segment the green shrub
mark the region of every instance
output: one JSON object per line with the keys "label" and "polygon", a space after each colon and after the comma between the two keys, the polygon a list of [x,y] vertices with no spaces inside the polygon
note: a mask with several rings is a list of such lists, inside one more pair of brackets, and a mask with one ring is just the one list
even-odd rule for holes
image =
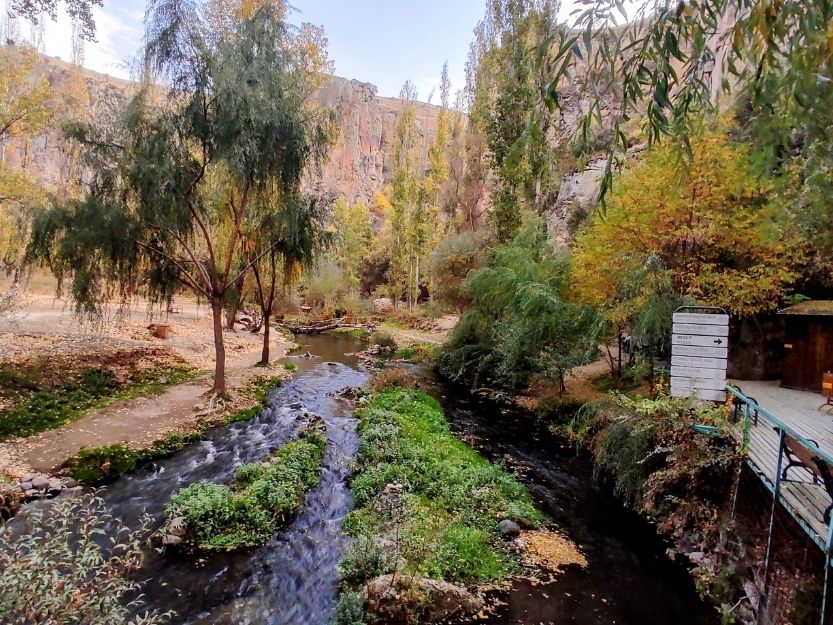
{"label": "green shrub", "polygon": [[319,422],[306,429],[297,440],[287,443],[267,459],[268,468],[255,464],[244,465],[238,469],[231,487],[203,481],[184,488],[172,497],[167,507],[168,518],[184,517],[187,531],[186,541],[190,546],[205,549],[245,547],[263,544],[282,525],[288,521],[300,505],[306,492],[318,483],[326,440],[323,431],[323,425]]}
{"label": "green shrub", "polygon": [[364,583],[386,572],[386,559],[384,550],[374,537],[363,534],[354,536],[339,565],[339,569],[343,580],[347,582]]}
{"label": "green shrub", "polygon": [[283,368],[291,373],[293,373],[297,371],[298,370],[298,366],[294,363],[287,362],[283,364]]}
{"label": "green shrub", "polygon": [[[26,531],[13,531],[9,524],[0,529],[0,621],[6,625],[28,625],[34,623],[48,623],[52,625],[126,625],[131,624],[158,625],[169,620],[171,614],[142,609],[141,595],[143,584],[137,580],[136,572],[140,569],[150,533],[151,520],[147,515],[135,520],[137,526],[132,529],[107,514],[104,504],[100,499],[86,495],[60,498],[46,508],[30,508],[17,519]],[[101,534],[112,537],[105,550],[101,545]]]}
{"label": "green shrub", "polygon": [[559,398],[551,398],[540,402],[535,409],[535,414],[537,418],[546,423],[558,427],[565,426],[574,420],[577,414],[585,404],[574,400]]}
{"label": "green shrub", "polygon": [[250,485],[259,479],[262,478],[265,472],[265,468],[260,463],[251,463],[239,467],[235,472],[235,482],[238,486],[245,487]]}
{"label": "green shrub", "polygon": [[112,445],[87,449],[83,448],[72,458],[67,463],[70,476],[82,483],[93,485],[100,484],[116,478],[121,475],[134,471],[141,459],[139,452],[119,443]]}
{"label": "green shrub", "polygon": [[396,339],[390,334],[383,331],[376,331],[371,334],[369,341],[372,345],[378,345],[383,348],[390,350],[392,352],[397,349]]}
{"label": "green shrub", "polygon": [[332,625],[365,625],[365,616],[364,612],[365,598],[362,593],[348,590],[344,592],[340,595],[333,614]]}

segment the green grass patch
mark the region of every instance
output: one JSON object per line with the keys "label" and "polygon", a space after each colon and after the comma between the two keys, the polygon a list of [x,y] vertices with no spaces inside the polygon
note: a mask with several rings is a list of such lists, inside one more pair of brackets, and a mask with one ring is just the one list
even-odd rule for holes
{"label": "green grass patch", "polygon": [[439,350],[439,346],[427,344],[417,344],[400,348],[395,351],[393,355],[397,358],[413,364],[424,364],[433,362],[434,359]]}
{"label": "green grass patch", "polygon": [[[83,448],[66,463],[70,476],[83,484],[92,485],[106,484],[134,471],[144,463],[153,460],[169,457],[191,444],[200,440],[211,425],[206,421],[198,421],[196,427],[188,433],[172,433],[156,441],[148,448],[135,449],[120,443],[92,448]],[[281,385],[283,379],[279,376],[261,376],[254,376],[241,391],[245,395],[254,399],[257,403],[250,407],[233,412],[223,419],[226,424],[249,420],[257,416],[264,410],[270,390]]]}
{"label": "green grass patch", "polygon": [[[469,583],[500,580],[516,568],[516,563],[499,534],[498,525],[503,518],[522,520],[537,526],[543,519],[523,486],[510,474],[482,457],[451,434],[442,410],[436,401],[421,391],[396,387],[383,390],[372,397],[370,404],[358,412],[361,444],[351,485],[355,507],[345,520],[345,531],[354,538],[341,566],[344,580],[357,585],[377,575],[398,570],[405,574]],[[394,483],[401,485],[402,492],[389,506],[385,486]]]}
{"label": "green grass patch", "polygon": [[370,331],[365,328],[337,328],[326,332],[328,334],[342,336],[352,338],[358,340],[365,340],[371,335]]}
{"label": "green grass patch", "polygon": [[184,524],[186,536],[185,544],[196,549],[230,549],[262,545],[282,526],[288,522],[300,506],[307,491],[318,484],[326,440],[323,423],[319,421],[305,430],[298,439],[286,444],[265,460],[267,466],[257,463],[244,465],[237,469],[234,482],[229,486],[202,481],[182,489],[172,497],[167,507],[169,524],[178,519],[176,525]]}
{"label": "green grass patch", "polygon": [[134,449],[120,443],[99,447],[82,449],[66,463],[70,476],[79,482],[88,485],[101,485],[115,480],[136,470],[141,464],[153,460],[169,457],[187,446],[201,439],[208,426],[207,422],[201,422],[195,431],[186,434],[172,433],[154,442],[150,447],[142,449]]}
{"label": "green grass patch", "polygon": [[281,386],[283,379],[279,376],[270,376],[258,375],[249,380],[241,392],[246,396],[250,397],[256,401],[255,405],[231,413],[225,417],[224,422],[228,424],[250,420],[258,415],[265,409],[269,394],[271,390]]}
{"label": "green grass patch", "polygon": [[103,367],[87,367],[65,381],[44,388],[37,379],[37,368],[27,367],[17,371],[8,365],[1,365],[0,370],[0,386],[7,397],[11,397],[11,407],[0,412],[0,441],[13,436],[26,436],[57,427],[77,419],[90,410],[104,407],[117,401],[139,396],[158,394],[169,386],[182,383],[194,377],[196,371],[189,367],[160,368],[133,375],[126,381],[121,381],[110,369]]}
{"label": "green grass patch", "polygon": [[287,363],[283,363],[283,368],[287,371],[291,373],[297,372],[298,368],[298,367],[295,363],[285,362]]}

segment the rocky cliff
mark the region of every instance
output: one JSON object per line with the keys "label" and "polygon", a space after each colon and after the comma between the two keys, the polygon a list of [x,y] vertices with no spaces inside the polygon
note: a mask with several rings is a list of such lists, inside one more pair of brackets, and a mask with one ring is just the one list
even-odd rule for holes
{"label": "rocky cliff", "polygon": [[[317,190],[344,196],[350,202],[360,199],[368,201],[392,179],[392,145],[396,124],[404,106],[401,100],[376,96],[374,85],[333,77],[328,80],[316,96],[321,106],[336,111],[339,127],[339,135],[321,172],[311,172],[308,184]],[[118,109],[119,104],[128,98],[135,87],[131,82],[86,70],[79,72],[66,63],[54,58],[44,58],[43,71],[56,93],[62,96],[60,106],[67,106],[66,98],[74,98],[79,111],[93,119],[101,119]],[[32,176],[53,187],[67,178],[67,143],[61,139],[60,123],[55,122],[52,128],[27,145],[11,142],[3,147],[7,162],[25,170]],[[415,132],[423,163],[427,161],[427,146],[436,135],[439,107],[423,103],[415,103]]]}
{"label": "rocky cliff", "polygon": [[[332,77],[317,95],[321,107],[336,110],[339,121],[340,134],[330,153],[330,158],[314,185],[321,190],[341,194],[350,202],[360,199],[370,200],[375,192],[392,180],[392,146],[397,121],[402,112],[403,100],[376,96],[374,85]],[[414,112],[417,145],[423,165],[427,162],[427,147],[436,136],[439,107],[417,102]]]}

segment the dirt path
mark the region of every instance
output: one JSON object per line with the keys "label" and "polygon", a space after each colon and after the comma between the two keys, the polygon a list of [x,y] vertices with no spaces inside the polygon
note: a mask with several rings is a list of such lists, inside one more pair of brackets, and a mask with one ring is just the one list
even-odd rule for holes
{"label": "dirt path", "polygon": [[[214,367],[210,312],[192,302],[183,302],[178,313],[149,318],[145,304],[136,304],[122,316],[97,324],[80,324],[67,306],[46,296],[29,297],[20,315],[15,320],[0,320],[0,353],[3,361],[14,364],[32,359],[76,353],[107,354],[119,349],[138,346],[167,347],[200,370],[209,371]],[[147,445],[171,432],[192,429],[200,417],[204,417],[209,408],[210,375],[206,373],[193,382],[170,387],[159,395],[129,399],[88,413],[72,423],[27,438],[11,440],[0,444],[0,471],[10,475],[54,470],[84,447],[94,447],[120,443],[135,447]],[[227,332],[224,337],[227,351],[227,383],[232,392],[263,371],[252,366],[260,359],[262,336],[243,331]],[[146,327],[152,319],[159,323],[163,320],[172,326],[170,339],[165,341],[152,337]],[[279,332],[273,332],[271,351],[273,359],[281,358],[292,346]]]}
{"label": "dirt path", "polygon": [[7,452],[13,456],[17,462],[34,472],[49,473],[80,451],[82,447],[97,447],[120,443],[135,447],[146,446],[161,438],[168,432],[175,429],[187,429],[196,425],[197,415],[195,409],[206,389],[204,385],[185,384],[174,386],[157,396],[136,398],[99,410],[94,410],[73,423],[29,437],[7,445]]}

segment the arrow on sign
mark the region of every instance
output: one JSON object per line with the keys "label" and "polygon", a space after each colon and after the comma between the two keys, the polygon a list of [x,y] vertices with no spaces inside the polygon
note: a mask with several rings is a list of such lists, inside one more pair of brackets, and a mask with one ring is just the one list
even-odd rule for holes
{"label": "arrow on sign", "polygon": [[718,345],[719,346],[723,344],[723,340],[719,338],[713,341],[716,345]]}

